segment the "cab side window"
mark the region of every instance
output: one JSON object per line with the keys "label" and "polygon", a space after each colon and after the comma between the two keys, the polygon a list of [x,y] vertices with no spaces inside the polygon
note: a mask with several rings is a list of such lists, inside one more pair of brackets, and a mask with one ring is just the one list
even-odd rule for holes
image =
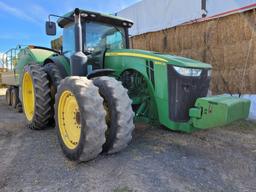
{"label": "cab side window", "polygon": [[74,54],[75,50],[75,40],[74,29],[74,25],[70,25],[70,26],[65,27],[63,31],[63,52],[65,56],[69,58]]}
{"label": "cab side window", "polygon": [[103,23],[91,22],[87,22],[85,34],[84,36],[86,37],[85,40],[84,49],[85,51],[90,53],[99,52],[99,51],[104,52],[106,48],[107,49],[121,49],[126,48],[125,32],[124,28],[111,25]]}

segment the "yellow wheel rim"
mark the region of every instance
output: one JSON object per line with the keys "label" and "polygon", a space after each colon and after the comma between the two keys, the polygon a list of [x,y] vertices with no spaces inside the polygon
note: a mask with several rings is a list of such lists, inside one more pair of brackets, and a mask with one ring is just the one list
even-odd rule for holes
{"label": "yellow wheel rim", "polygon": [[77,101],[75,97],[71,92],[66,90],[61,94],[58,105],[58,118],[59,130],[63,141],[66,146],[70,149],[75,149],[77,146],[79,142],[81,134],[81,130],[80,113],[79,107]]}
{"label": "yellow wheel rim", "polygon": [[26,71],[23,77],[22,84],[22,97],[24,110],[26,117],[29,120],[27,121],[32,121],[34,114],[35,103],[35,99],[34,88],[32,79],[31,75],[27,72]]}

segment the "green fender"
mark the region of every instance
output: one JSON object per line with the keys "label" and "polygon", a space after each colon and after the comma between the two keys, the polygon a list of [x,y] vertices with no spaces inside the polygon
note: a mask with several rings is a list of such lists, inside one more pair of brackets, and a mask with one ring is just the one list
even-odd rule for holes
{"label": "green fender", "polygon": [[124,72],[129,71],[135,71],[142,75],[145,80],[147,84],[147,87],[150,99],[150,108],[149,110],[151,114],[149,114],[149,119],[152,121],[156,121],[159,119],[158,114],[159,114],[157,109],[155,93],[154,87],[152,81],[148,75],[147,69],[149,72],[150,70],[148,65],[147,67],[147,61],[148,63],[151,61],[143,58],[129,57],[117,57],[105,56],[104,68],[109,68],[115,70],[115,76],[120,77]]}
{"label": "green fender", "polygon": [[23,70],[25,65],[32,64],[37,64],[42,65],[44,62],[46,58],[50,57],[56,53],[52,51],[43,49],[39,49],[32,47],[29,46],[25,48],[20,50],[20,51],[18,54],[18,60],[17,64],[14,69],[15,73],[16,83],[19,84],[20,82],[20,77],[22,76]]}
{"label": "green fender", "polygon": [[[144,98],[149,97],[150,104],[148,105],[149,107],[149,114],[147,115],[148,121],[153,122],[151,123],[158,122],[159,120],[158,114],[159,114],[157,110],[156,99],[153,85],[151,81],[147,75],[147,74],[143,73],[145,72],[141,70],[137,70],[136,68],[131,68],[131,67],[129,68],[125,68],[123,72],[120,75],[120,76],[127,71],[133,71],[137,72],[145,79],[147,86],[148,95],[144,95]],[[132,101],[135,102],[137,101]],[[145,67],[146,69],[146,66]]]}
{"label": "green fender", "polygon": [[66,74],[70,75],[70,65],[69,61],[65,56],[61,55],[54,55],[48,58],[44,61],[44,65],[48,63],[54,63],[58,66],[60,70],[65,70]]}
{"label": "green fender", "polygon": [[[34,64],[43,65],[45,60],[55,54],[57,54],[53,51],[52,51],[44,49],[39,49],[32,46],[28,46],[28,47],[21,49],[19,53],[18,54],[18,59],[17,64],[14,69],[14,76],[16,84],[16,85],[20,85],[21,83],[21,79],[23,75],[24,69],[25,66],[29,64]],[[21,97],[21,91],[19,91],[19,96],[20,100],[22,100]]]}

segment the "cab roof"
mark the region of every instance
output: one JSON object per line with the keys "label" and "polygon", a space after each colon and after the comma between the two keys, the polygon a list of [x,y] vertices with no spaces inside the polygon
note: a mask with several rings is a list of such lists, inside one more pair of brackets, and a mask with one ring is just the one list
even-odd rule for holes
{"label": "cab roof", "polygon": [[[127,19],[116,16],[110,15],[92,11],[84,10],[82,10],[80,9],[81,18],[82,22],[85,21],[94,21],[111,24],[118,26],[121,26],[129,28],[132,27],[133,23],[132,21]],[[58,25],[62,28],[71,23],[74,22],[74,14],[75,10],[72,11],[67,13],[68,14],[63,15],[63,17],[58,19]]]}

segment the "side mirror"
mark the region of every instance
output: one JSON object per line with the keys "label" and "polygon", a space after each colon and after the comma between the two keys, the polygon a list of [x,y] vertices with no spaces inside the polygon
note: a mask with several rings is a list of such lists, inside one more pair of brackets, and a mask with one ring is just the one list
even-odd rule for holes
{"label": "side mirror", "polygon": [[55,22],[47,21],[45,26],[46,30],[46,34],[52,36],[56,35],[56,23]]}

